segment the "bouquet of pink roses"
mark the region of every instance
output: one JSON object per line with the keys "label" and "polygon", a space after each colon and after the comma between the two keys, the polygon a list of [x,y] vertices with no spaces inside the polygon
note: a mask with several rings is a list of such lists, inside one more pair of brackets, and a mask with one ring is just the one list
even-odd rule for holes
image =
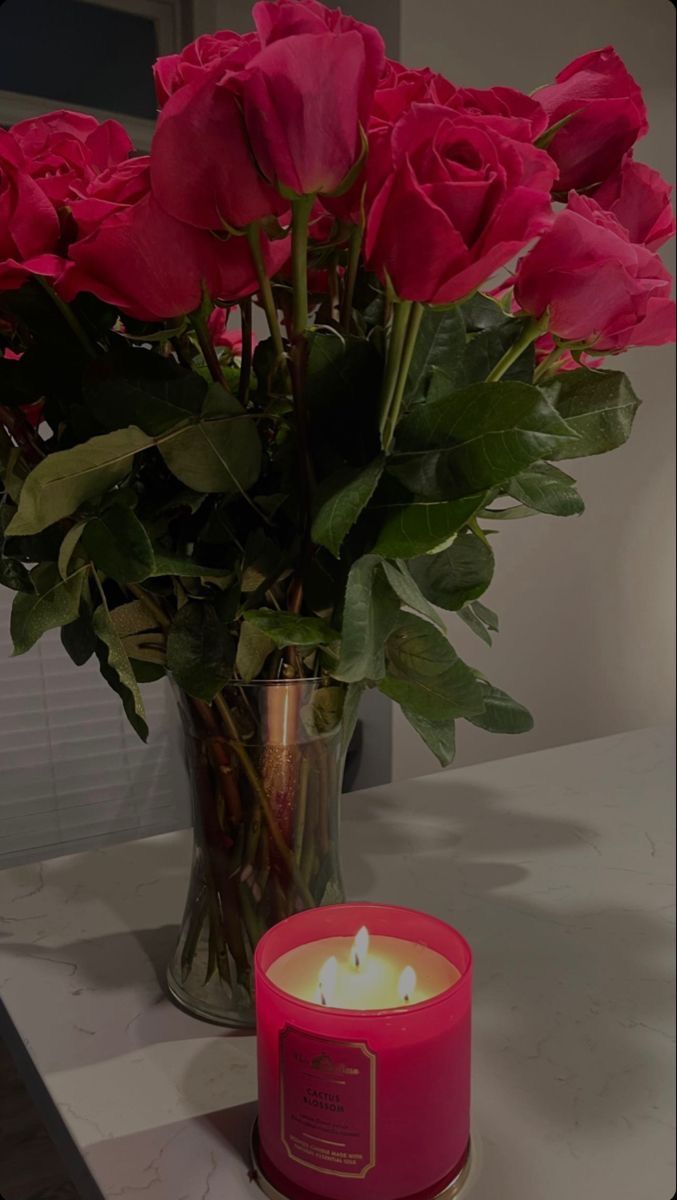
{"label": "bouquet of pink roses", "polygon": [[[529,713],[456,655],[437,610],[456,614],[487,642],[497,618],[480,600],[494,575],[494,529],[503,520],[543,513],[569,517],[584,509],[573,479],[555,463],[612,450],[627,440],[639,401],[612,357],[630,347],[666,344],[675,334],[669,275],[655,251],[675,232],[669,188],[659,174],[633,157],[648,126],[641,90],[611,48],[585,54],[531,96],[501,86],[479,91],[386,59],[378,31],[313,0],[264,0],[254,5],[254,32],[208,35],[155,65],[159,117],[149,157],[136,156],[122,127],[77,113],[55,112],[0,132],[0,454],[4,481],[0,581],[16,590],[11,631],[19,655],[56,626],[77,664],[94,654],[140,735],[147,733],[139,683],[168,673],[226,747],[246,740],[247,718],[237,689],[252,679],[321,679],[317,719],[327,722],[333,703],[349,727],[365,686],[393,698],[444,764],[452,759],[457,718],[504,733],[529,729]],[[290,862],[284,801],[265,802],[265,762],[245,767],[300,903],[319,896],[327,878],[317,860]],[[243,806],[229,792],[219,813],[227,844],[244,862]],[[252,304],[268,326],[263,341],[253,339]]]}

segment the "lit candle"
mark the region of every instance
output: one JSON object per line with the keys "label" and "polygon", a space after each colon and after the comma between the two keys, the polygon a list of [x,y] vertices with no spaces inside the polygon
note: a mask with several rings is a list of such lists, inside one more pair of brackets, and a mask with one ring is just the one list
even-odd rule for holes
{"label": "lit candle", "polygon": [[344,905],[303,912],[268,931],[255,954],[259,1074],[259,1117],[255,1145],[257,1178],[269,1196],[301,1200],[431,1200],[453,1194],[469,1167],[471,953],[462,936],[441,921],[409,910],[373,905]]}
{"label": "lit candle", "polygon": [[448,959],[426,946],[391,936],[371,936],[364,925],[355,937],[331,937],[297,947],[280,956],[268,971],[268,979],[291,997],[344,1010],[382,1011],[401,1007],[403,1003],[422,1002],[440,994],[458,981],[460,972]]}

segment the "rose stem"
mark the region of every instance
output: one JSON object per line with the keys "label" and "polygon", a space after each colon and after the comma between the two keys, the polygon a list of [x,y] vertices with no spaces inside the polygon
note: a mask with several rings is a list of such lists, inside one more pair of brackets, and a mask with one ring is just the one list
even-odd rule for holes
{"label": "rose stem", "polygon": [[259,285],[260,295],[278,361],[283,361],[286,357],[270,279],[267,273],[261,245],[261,227],[260,222],[256,221],[248,226],[247,237]]}
{"label": "rose stem", "polygon": [[391,327],[380,406],[380,418],[379,423],[382,445],[387,446],[385,434],[389,421],[389,416],[398,381],[400,366],[406,335],[412,303],[408,301],[396,301]]}
{"label": "rose stem", "polygon": [[230,390],[226,382],[217,353],[209,333],[202,311],[198,310],[189,315],[189,321],[196,335],[198,342],[212,379],[223,387],[226,392]]}
{"label": "rose stem", "polygon": [[224,932],[239,974],[248,971],[249,965],[240,927],[235,915],[239,908],[237,890],[228,872],[222,841],[222,832],[214,820],[215,816],[212,795],[211,779],[204,740],[197,736],[197,751],[193,757],[198,795],[200,802],[202,831],[204,838],[207,862],[220,902]]}
{"label": "rose stem", "polygon": [[350,236],[347,273],[345,283],[341,313],[341,324],[344,332],[349,334],[352,321],[353,300],[358,273],[361,248],[364,231],[364,223],[362,222],[353,228]]}
{"label": "rose stem", "polygon": [[411,309],[399,368],[398,377],[391,403],[383,436],[383,444],[386,451],[390,449],[394,436],[402,405],[409,373],[420,328],[424,309],[422,304],[414,303]]}
{"label": "rose stem", "polygon": [[286,844],[274,818],[266,792],[244,746],[239,739],[239,735],[231,714],[222,697],[216,696],[214,702],[221,715],[230,737],[230,742],[242,766],[252,788],[260,804],[274,842],[305,902],[312,906],[313,898],[304,880],[299,876],[293,855]]}
{"label": "rose stem", "polygon": [[239,388],[239,401],[245,407],[248,400],[252,366],[252,344],[253,340],[252,319],[252,300],[248,298],[240,303],[242,342],[242,349]]}
{"label": "rose stem", "polygon": [[549,317],[547,313],[539,319],[531,318],[522,334],[513,345],[506,352],[487,377],[487,382],[498,382],[536,339],[548,330]]}
{"label": "rose stem", "polygon": [[309,218],[316,198],[313,194],[299,196],[292,203],[292,257],[293,303],[292,332],[295,338],[304,336],[307,330],[309,320],[308,297],[308,250]]}

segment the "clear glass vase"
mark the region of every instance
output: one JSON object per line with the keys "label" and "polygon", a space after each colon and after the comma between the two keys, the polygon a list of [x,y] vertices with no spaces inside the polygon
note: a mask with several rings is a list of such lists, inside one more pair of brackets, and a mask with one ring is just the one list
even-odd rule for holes
{"label": "clear glass vase", "polygon": [[210,706],[179,692],[194,813],[194,856],[188,895],[177,947],[168,969],[168,986],[174,1001],[197,1017],[230,1027],[250,1027],[254,1022],[252,957],[256,944],[267,928],[301,909],[340,902],[344,899],[339,857],[339,804],[343,767],[343,687],[318,679],[261,681],[227,688]]}

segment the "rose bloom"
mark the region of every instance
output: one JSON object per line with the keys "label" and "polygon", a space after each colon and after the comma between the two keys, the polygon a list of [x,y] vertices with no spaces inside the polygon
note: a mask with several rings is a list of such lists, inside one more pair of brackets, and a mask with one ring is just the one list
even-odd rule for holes
{"label": "rose bloom", "polygon": [[213,34],[204,34],[178,53],[158,58],[153,68],[157,102],[161,108],[173,93],[207,74],[216,72],[222,74],[226,70],[240,70],[260,49],[260,38],[253,32],[242,36],[230,31],[220,31]]}
{"label": "rose bloom", "polygon": [[[230,357],[242,357],[243,337],[241,328],[232,330],[228,328],[234,309],[217,307],[213,310],[208,319],[208,328],[214,347],[222,347],[226,349]],[[253,349],[258,344],[258,340],[254,335],[251,340]]]}
{"label": "rose bloom", "polygon": [[[63,298],[70,301],[80,292],[89,292],[138,320],[156,321],[178,317],[196,310],[202,301],[204,285],[213,299],[238,300],[254,293],[258,284],[248,244],[243,237],[217,237],[171,218],[159,205],[150,191],[147,158],[134,160],[133,177],[127,163],[105,181],[106,199],[99,195],[74,206],[75,219],[83,218],[83,235],[70,246],[68,267],[56,285]],[[263,238],[262,246],[271,274],[289,255],[287,242],[270,243]]]}
{"label": "rose bloom", "polygon": [[551,228],[519,264],[516,276],[515,299],[522,310],[540,318],[549,312],[549,331],[564,341],[586,342],[597,351],[604,353],[620,352],[631,346],[663,344],[674,340],[675,304],[670,298],[671,276],[658,257],[644,246],[632,243],[628,232],[612,214],[605,212],[595,200],[572,193],[566,208],[558,214]]}
{"label": "rose bloom", "polygon": [[11,133],[0,129],[0,290],[16,289],[33,273],[52,277],[60,271],[62,264],[56,255],[60,236],[59,220],[53,205],[37,182],[30,175],[24,154]]}
{"label": "rose bloom", "polygon": [[[211,70],[196,70],[175,89],[160,112],[151,150],[151,183],[155,198],[168,214],[200,229],[221,231],[225,226],[244,229],[252,223],[283,212],[288,204],[262,176],[254,161],[239,101],[229,81],[238,77],[235,71],[225,72],[221,60],[216,59]],[[257,37],[254,44],[249,42],[245,55],[259,43]]]}
{"label": "rose bloom", "polygon": [[22,150],[30,173],[55,206],[61,206],[81,194],[99,174],[116,166],[127,158],[134,148],[124,128],[116,121],[110,120],[100,123],[93,117],[82,113],[61,110],[23,121],[12,127],[12,134]]}
{"label": "rose bloom", "polygon": [[384,283],[390,280],[399,298],[435,304],[450,303],[470,294],[551,223],[550,192],[557,168],[547,154],[527,143],[508,138],[480,118],[439,106],[415,104],[394,128],[390,148],[390,171],[368,214],[366,240],[366,261]]}
{"label": "rose bloom", "polygon": [[548,124],[548,117],[542,106],[533,98],[515,89],[504,87],[494,87],[489,89],[458,88],[448,95],[444,102],[449,108],[478,117],[497,131],[511,138],[522,141],[533,142],[544,132]]}
{"label": "rose bloom", "polygon": [[554,136],[547,149],[559,166],[558,192],[565,193],[572,189],[582,190],[604,182],[618,167],[627,151],[648,131],[648,120],[641,89],[611,46],[578,57],[558,74],[554,83],[536,90],[534,97],[548,114],[550,128],[569,116],[568,121]]}
{"label": "rose bloom", "polygon": [[674,235],[676,224],[671,204],[672,188],[659,172],[627,155],[617,172],[606,181],[595,193],[595,199],[603,208],[611,212],[627,230],[633,242],[643,244],[655,251]]}
{"label": "rose bloom", "polygon": [[277,3],[262,2],[254,6],[254,17],[263,48],[240,75],[237,87],[254,156],[265,177],[287,195],[331,194],[341,187],[362,155],[361,133],[368,125],[375,90],[384,67],[385,51],[379,31],[311,0],[281,0]]}

